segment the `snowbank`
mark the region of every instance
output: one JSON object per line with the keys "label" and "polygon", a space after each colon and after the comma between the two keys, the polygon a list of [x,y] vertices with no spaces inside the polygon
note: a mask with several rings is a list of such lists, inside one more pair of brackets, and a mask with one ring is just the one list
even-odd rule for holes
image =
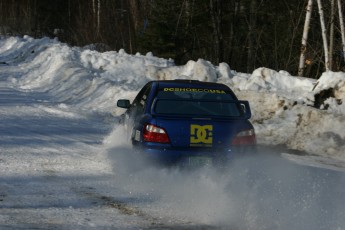
{"label": "snowbank", "polygon": [[345,118],[345,107],[343,103],[345,95],[345,73],[326,72],[317,80],[292,76],[283,70],[279,72],[266,68],[258,68],[252,74],[238,73],[230,68],[225,62],[216,66],[205,60],[190,61],[183,66],[175,66],[173,61],[155,57],[152,53],[131,55],[122,50],[100,53],[96,51],[74,47],[70,47],[53,39],[44,38],[40,39],[34,39],[27,36],[22,38],[14,37],[0,40],[0,62],[3,68],[13,68],[12,74],[7,77],[7,85],[23,90],[47,93],[47,100],[54,100],[59,108],[80,113],[93,113],[118,115],[124,111],[116,107],[116,99],[125,98],[133,99],[137,92],[146,82],[156,79],[162,80],[184,78],[223,83],[228,85],[236,91],[240,98],[249,100],[253,111],[252,121],[255,126],[259,143],[275,145],[282,144],[286,145],[290,148],[304,151],[314,154],[332,157],[345,160],[345,132],[342,128]]}

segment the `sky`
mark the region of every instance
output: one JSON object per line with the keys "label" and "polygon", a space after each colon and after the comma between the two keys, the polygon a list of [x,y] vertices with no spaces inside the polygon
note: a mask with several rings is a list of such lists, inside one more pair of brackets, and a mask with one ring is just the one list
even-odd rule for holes
{"label": "sky", "polygon": [[[170,226],[205,228],[226,224],[236,229],[343,229],[345,210],[340,200],[344,199],[345,138],[344,125],[345,73],[325,72],[319,80],[292,76],[285,71],[277,71],[264,67],[256,69],[253,73],[239,73],[226,63],[221,63],[217,66],[205,60],[201,59],[177,66],[173,60],[160,58],[151,53],[130,55],[123,50],[100,53],[85,47],[71,47],[56,40],[47,38],[37,39],[25,36],[0,39],[0,175],[0,226],[9,229],[28,228],[82,229],[139,228],[157,226]],[[122,130],[117,125],[118,116],[125,111],[116,107],[116,100],[126,98],[132,100],[144,84],[151,80],[177,79],[178,78],[224,83],[232,88],[240,99],[249,101],[253,116],[251,120],[254,126],[259,144],[266,145],[277,157],[246,159],[234,163],[225,174],[209,170],[184,173],[177,170],[155,169],[141,169],[142,165],[135,165],[126,154],[129,150]],[[333,97],[325,98],[320,108],[314,108],[315,95],[333,88]],[[287,148],[281,148],[287,152],[276,151],[274,146],[284,145],[298,153],[290,154]],[[316,166],[310,168],[298,167],[297,164]],[[298,164],[286,163],[281,157]]]}

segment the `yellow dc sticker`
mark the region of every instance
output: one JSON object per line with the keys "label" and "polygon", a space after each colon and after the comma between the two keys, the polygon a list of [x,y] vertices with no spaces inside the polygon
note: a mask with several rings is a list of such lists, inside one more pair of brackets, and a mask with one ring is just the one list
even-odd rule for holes
{"label": "yellow dc sticker", "polygon": [[202,125],[191,124],[190,135],[190,146],[197,147],[212,147],[213,139],[213,126],[211,125]]}

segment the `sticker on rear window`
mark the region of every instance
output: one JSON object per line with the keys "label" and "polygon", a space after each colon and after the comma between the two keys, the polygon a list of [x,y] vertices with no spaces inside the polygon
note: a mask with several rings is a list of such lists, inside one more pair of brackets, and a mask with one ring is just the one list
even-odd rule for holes
{"label": "sticker on rear window", "polygon": [[195,147],[212,147],[213,139],[213,126],[211,125],[203,125],[191,124],[190,131],[190,146]]}
{"label": "sticker on rear window", "polygon": [[213,89],[197,88],[164,88],[163,91],[166,92],[197,92],[207,93],[220,94],[225,94],[227,93],[223,90]]}

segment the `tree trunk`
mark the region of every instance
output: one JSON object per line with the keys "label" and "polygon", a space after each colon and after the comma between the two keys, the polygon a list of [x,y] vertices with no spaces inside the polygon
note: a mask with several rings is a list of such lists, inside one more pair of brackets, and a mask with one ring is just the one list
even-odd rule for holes
{"label": "tree trunk", "polygon": [[97,30],[96,23],[97,25],[96,20],[96,11],[97,13],[96,8],[96,3],[95,1],[97,0],[92,0],[92,12],[93,28],[93,32],[94,32]]}
{"label": "tree trunk", "polygon": [[329,66],[330,70],[332,70],[333,64],[333,59],[334,41],[334,21],[335,1],[333,0],[331,0],[331,11],[330,28],[330,36],[329,53]]}
{"label": "tree trunk", "polygon": [[213,30],[215,42],[214,43],[215,48],[214,51],[215,57],[215,61],[217,64],[223,61],[223,37],[221,25],[222,17],[222,0],[210,0],[210,7]]}
{"label": "tree trunk", "polygon": [[98,0],[97,13],[97,33],[99,37],[100,34],[101,19],[100,21],[101,14],[101,0]]}
{"label": "tree trunk", "polygon": [[305,55],[307,48],[307,44],[308,36],[310,25],[311,15],[313,3],[313,0],[309,0],[308,3],[306,10],[306,15],[303,33],[302,42],[301,52],[298,71],[298,76],[303,76],[303,74],[305,66]]}
{"label": "tree trunk", "polygon": [[251,0],[250,5],[250,15],[249,22],[248,41],[247,61],[247,71],[248,73],[252,71],[255,68],[254,63],[254,50],[255,48],[254,43],[256,26],[256,22],[257,0]]}
{"label": "tree trunk", "polygon": [[325,61],[325,68],[327,72],[329,69],[329,57],[328,46],[327,37],[327,33],[326,29],[325,24],[324,14],[322,5],[321,0],[317,0],[318,7],[319,9],[320,21],[322,32],[322,36],[324,49]]}
{"label": "tree trunk", "polygon": [[344,20],[342,10],[341,0],[338,0],[338,7],[339,17],[341,32],[342,44],[343,52],[344,62],[345,60],[345,35]]}

